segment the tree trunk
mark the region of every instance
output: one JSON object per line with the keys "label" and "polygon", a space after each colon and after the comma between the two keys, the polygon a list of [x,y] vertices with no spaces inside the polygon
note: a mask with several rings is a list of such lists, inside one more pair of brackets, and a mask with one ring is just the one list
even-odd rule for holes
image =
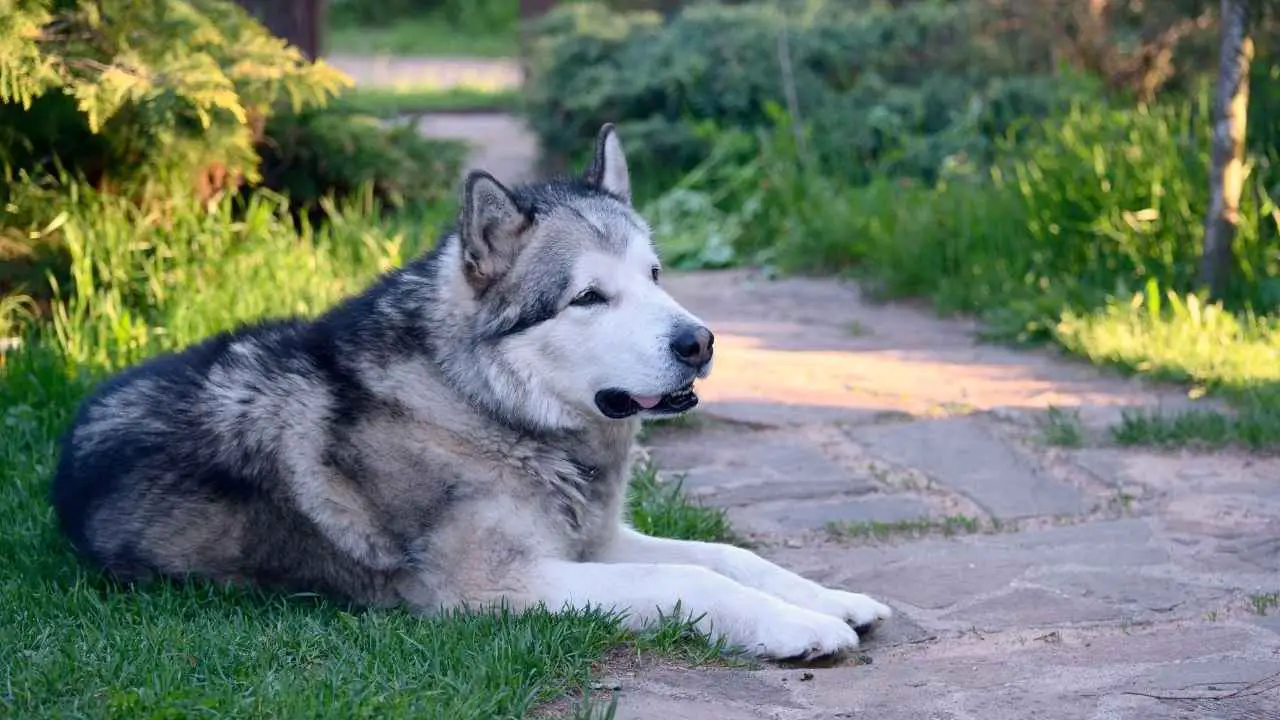
{"label": "tree trunk", "polygon": [[1244,177],[1244,158],[1249,91],[1249,74],[1253,53],[1253,43],[1249,33],[1249,0],[1221,0],[1221,51],[1213,120],[1212,158],[1210,172],[1210,206],[1205,225],[1204,247],[1199,272],[1199,283],[1208,287],[1214,297],[1221,298],[1227,289],[1235,268],[1233,245],[1239,222],[1239,207]]}
{"label": "tree trunk", "polygon": [[235,0],[256,17],[270,32],[297,47],[308,59],[313,60],[323,54],[324,17],[326,8],[325,0]]}
{"label": "tree trunk", "polygon": [[552,10],[557,5],[557,0],[519,0],[519,62],[523,82],[528,80],[530,72],[530,24]]}

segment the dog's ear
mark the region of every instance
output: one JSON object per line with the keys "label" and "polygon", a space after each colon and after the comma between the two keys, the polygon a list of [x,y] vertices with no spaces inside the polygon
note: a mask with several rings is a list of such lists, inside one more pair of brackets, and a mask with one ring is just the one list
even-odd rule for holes
{"label": "dog's ear", "polygon": [[629,205],[631,201],[631,190],[629,172],[626,158],[614,124],[606,123],[600,130],[597,136],[593,157],[585,173],[585,182],[616,196]]}
{"label": "dog's ear", "polygon": [[509,190],[487,172],[477,170],[468,174],[465,182],[459,233],[464,271],[468,281],[477,291],[482,290],[511,269],[525,240],[524,236],[529,226],[529,219]]}

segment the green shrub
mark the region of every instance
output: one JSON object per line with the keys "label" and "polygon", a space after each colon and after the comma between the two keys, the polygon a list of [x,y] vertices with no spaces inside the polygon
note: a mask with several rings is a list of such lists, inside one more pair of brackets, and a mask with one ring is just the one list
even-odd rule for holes
{"label": "green shrub", "polygon": [[347,83],[344,77],[324,64],[307,62],[298,50],[270,34],[239,6],[226,0],[33,0],[0,5],[0,125],[0,163],[9,179],[22,169],[34,174],[62,168],[97,185],[134,193],[154,194],[203,186],[209,192],[258,175],[254,144],[260,128],[277,104],[287,100],[297,109],[320,105]]}
{"label": "green shrub", "polygon": [[[719,170],[700,170],[697,181],[680,184],[681,193],[706,192],[723,216],[715,224],[735,231],[730,256],[739,261],[771,263],[786,271],[851,272],[863,275],[872,291],[883,296],[931,296],[942,311],[983,312],[996,334],[1028,340],[1050,338],[1064,308],[1093,308],[1115,297],[1126,303],[1133,291],[1149,282],[1182,294],[1196,291],[1194,276],[1203,241],[1203,220],[1207,209],[1209,132],[1206,95],[1196,100],[1127,108],[1098,103],[1076,107],[995,142],[993,165],[944,163],[936,183],[880,174],[855,187],[819,172],[784,114],[775,110],[775,130],[755,135],[759,154],[753,162]],[[1240,230],[1235,247],[1242,277],[1227,305],[1265,311],[1280,305],[1280,259],[1273,250],[1280,241],[1275,198],[1280,182],[1275,166],[1258,160],[1243,200]],[[678,247],[681,257],[701,258],[706,248]],[[735,133],[721,135],[723,144],[741,144]]]}
{"label": "green shrub", "polygon": [[1060,78],[1023,78],[1036,65],[992,49],[993,32],[983,3],[916,2],[894,7],[881,3],[814,0],[795,10],[765,0],[737,5],[691,4],[666,21],[654,12],[616,12],[596,3],[566,5],[546,17],[535,26],[526,109],[530,124],[555,162],[564,163],[606,120],[619,122],[640,175],[689,170],[707,156],[715,142],[705,128],[753,132],[772,126],[771,106],[798,110],[799,119],[811,132],[808,144],[819,169],[835,178],[863,182],[885,167],[929,177],[952,155],[962,152],[982,159],[990,152],[992,140],[1010,129],[1021,115],[1052,112],[1080,87]]}
{"label": "green shrub", "polygon": [[462,142],[423,138],[413,121],[385,125],[376,118],[324,110],[299,113],[284,112],[271,117],[258,152],[262,158],[262,185],[286,195],[295,208],[316,211],[319,199],[368,192],[382,205],[396,207],[453,202],[467,148]]}

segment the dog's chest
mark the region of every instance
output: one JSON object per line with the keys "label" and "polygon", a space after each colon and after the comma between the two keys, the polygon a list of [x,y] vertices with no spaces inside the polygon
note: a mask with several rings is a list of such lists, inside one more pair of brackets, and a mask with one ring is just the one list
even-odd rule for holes
{"label": "dog's chest", "polygon": [[549,457],[545,455],[525,464],[526,473],[535,481],[544,499],[562,524],[565,535],[572,539],[580,539],[596,535],[604,525],[616,518],[624,490],[622,473],[620,467],[606,467],[564,455]]}

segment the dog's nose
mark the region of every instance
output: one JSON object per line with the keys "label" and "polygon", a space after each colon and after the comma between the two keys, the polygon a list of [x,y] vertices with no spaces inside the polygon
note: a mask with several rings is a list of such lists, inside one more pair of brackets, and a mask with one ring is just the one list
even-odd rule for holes
{"label": "dog's nose", "polygon": [[707,364],[712,359],[714,338],[713,333],[709,329],[699,326],[686,326],[677,330],[670,343],[671,350],[681,362],[692,367],[699,368]]}

